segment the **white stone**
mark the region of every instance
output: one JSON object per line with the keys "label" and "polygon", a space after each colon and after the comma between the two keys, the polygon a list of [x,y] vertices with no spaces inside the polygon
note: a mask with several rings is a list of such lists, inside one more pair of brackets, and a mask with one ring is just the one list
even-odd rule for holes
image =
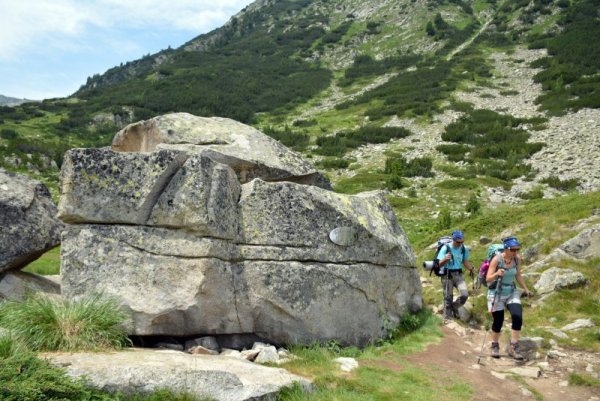
{"label": "white stone", "polygon": [[334,360],[334,361],[340,364],[340,368],[342,371],[349,372],[355,369],[359,366],[359,364],[354,358],[344,357],[339,357]]}

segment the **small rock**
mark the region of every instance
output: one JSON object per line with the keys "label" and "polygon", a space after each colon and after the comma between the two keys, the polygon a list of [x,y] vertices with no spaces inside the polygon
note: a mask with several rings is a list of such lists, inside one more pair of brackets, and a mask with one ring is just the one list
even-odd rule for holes
{"label": "small rock", "polygon": [[545,372],[547,371],[551,371],[550,364],[547,362],[539,362],[537,365],[541,370]]}
{"label": "small rock", "polygon": [[259,353],[256,357],[254,361],[256,363],[276,363],[279,359],[279,357],[276,348],[273,346],[268,346],[266,347],[261,349]]}
{"label": "small rock", "polygon": [[550,350],[547,354],[548,357],[554,359],[562,358],[567,356],[566,354],[556,350]]}
{"label": "small rock", "polygon": [[562,331],[558,329],[551,328],[547,328],[546,331],[547,331],[556,337],[562,339],[567,339],[569,338],[567,334],[566,334]]}
{"label": "small rock", "polygon": [[241,352],[237,350],[227,349],[223,349],[219,355],[221,356],[228,357],[242,358],[242,356]]}
{"label": "small rock", "polygon": [[594,324],[591,319],[577,319],[576,321],[561,328],[562,331],[567,331],[578,330],[584,328],[594,327]]}
{"label": "small rock", "polygon": [[340,357],[333,360],[336,362],[340,364],[340,368],[342,371],[349,372],[353,370],[359,366],[358,362],[353,358],[344,357]]}
{"label": "small rock", "polygon": [[478,364],[474,364],[470,366],[470,368],[476,370],[480,370],[481,368],[482,367]]}
{"label": "small rock", "polygon": [[218,352],[198,345],[189,349],[188,351],[190,354],[199,355],[218,355]]}
{"label": "small rock", "polygon": [[527,377],[536,379],[540,377],[541,375],[541,370],[537,367],[529,366],[527,367],[517,367],[510,369],[510,372],[523,377]]}
{"label": "small rock", "polygon": [[561,387],[567,387],[569,385],[568,381],[561,381],[557,384]]}
{"label": "small rock", "polygon": [[241,351],[241,354],[243,358],[249,361],[254,361],[260,352],[261,351],[257,349],[253,349],[251,350],[247,350]]}

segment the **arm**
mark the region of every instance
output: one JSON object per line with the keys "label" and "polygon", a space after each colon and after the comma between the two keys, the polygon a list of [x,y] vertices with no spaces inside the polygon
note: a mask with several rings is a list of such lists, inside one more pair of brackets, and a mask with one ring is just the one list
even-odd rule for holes
{"label": "arm", "polygon": [[[448,248],[447,245],[443,245],[445,246],[440,249],[440,253],[437,256],[439,260],[439,266],[444,266],[447,262],[451,260],[452,256],[451,253]],[[444,251],[446,252],[444,257],[440,257],[440,256]]]}
{"label": "arm", "polygon": [[519,254],[518,258],[516,278],[516,280],[521,288],[525,291],[524,292],[527,296],[531,296],[533,294],[529,290],[521,273],[521,269],[522,259],[520,255]]}
{"label": "arm", "polygon": [[465,268],[466,268],[472,273],[474,272],[474,268],[473,267],[468,259],[465,260],[464,259],[462,263]]}
{"label": "arm", "polygon": [[499,255],[497,255],[492,258],[486,277],[486,281],[488,284],[492,282],[498,278],[503,276],[504,274],[504,270],[502,269],[497,269],[498,265],[498,259]]}

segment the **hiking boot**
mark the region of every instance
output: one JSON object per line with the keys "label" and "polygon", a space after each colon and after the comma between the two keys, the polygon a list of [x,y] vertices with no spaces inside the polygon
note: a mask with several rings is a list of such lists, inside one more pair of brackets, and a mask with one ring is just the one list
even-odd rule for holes
{"label": "hiking boot", "polygon": [[495,342],[492,342],[491,349],[491,357],[496,358],[500,358],[499,343]]}
{"label": "hiking boot", "polygon": [[519,344],[520,343],[511,343],[508,349],[508,355],[516,360],[520,361],[524,360],[524,356],[520,353]]}

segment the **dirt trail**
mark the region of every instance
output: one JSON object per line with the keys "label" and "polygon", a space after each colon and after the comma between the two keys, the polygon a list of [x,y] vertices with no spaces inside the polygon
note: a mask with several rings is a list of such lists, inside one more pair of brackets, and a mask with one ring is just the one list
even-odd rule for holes
{"label": "dirt trail", "polygon": [[487,338],[480,364],[476,364],[485,332],[478,330],[466,329],[453,323],[443,327],[444,337],[439,344],[429,346],[425,351],[412,355],[407,358],[411,363],[424,368],[436,367],[447,371],[467,381],[474,388],[474,395],[471,401],[490,401],[535,400],[534,395],[529,389],[543,396],[543,401],[591,401],[600,400],[600,393],[597,389],[578,386],[564,386],[568,372],[557,365],[561,361],[553,360],[551,365],[552,371],[543,373],[539,379],[523,378],[526,385],[521,384],[511,378],[511,374],[505,374],[499,373],[515,367],[537,366],[538,361],[529,362],[518,366],[514,361],[504,354],[497,360],[489,357],[489,337]]}

